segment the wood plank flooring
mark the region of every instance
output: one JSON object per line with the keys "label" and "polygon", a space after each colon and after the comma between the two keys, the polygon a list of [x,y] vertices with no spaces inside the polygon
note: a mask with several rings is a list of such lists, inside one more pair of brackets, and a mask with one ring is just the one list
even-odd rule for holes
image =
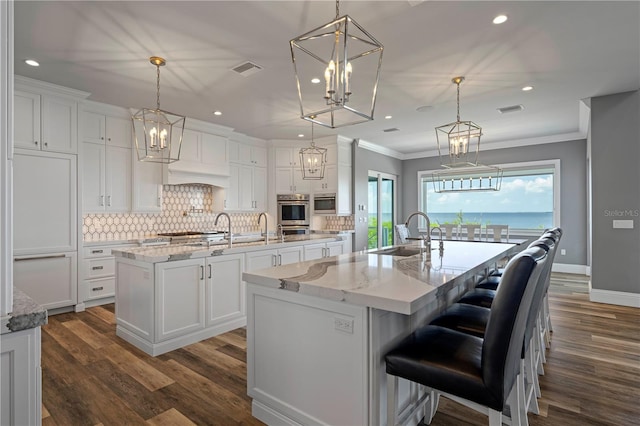
{"label": "wood plank flooring", "polygon": [[[251,416],[250,399],[246,394],[246,342],[244,329],[239,329],[157,357],[151,357],[115,336],[114,305],[90,308],[84,313],[69,313],[52,316],[42,330],[43,401],[43,425],[194,425],[258,425],[263,424]],[[588,302],[586,277],[553,273],[550,295],[551,314],[554,330],[544,375],[540,380],[543,395],[539,400],[541,415],[528,415],[531,426],[586,425],[640,425],[640,310]],[[487,418],[443,398],[431,425],[487,425]]]}

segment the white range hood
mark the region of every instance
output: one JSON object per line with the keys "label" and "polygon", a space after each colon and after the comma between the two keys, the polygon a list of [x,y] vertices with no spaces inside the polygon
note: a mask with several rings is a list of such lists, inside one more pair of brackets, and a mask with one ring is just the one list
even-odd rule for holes
{"label": "white range hood", "polygon": [[165,167],[163,174],[163,183],[170,185],[199,184],[203,184],[226,188],[228,188],[230,184],[230,177],[227,170],[227,174],[224,174],[224,171],[218,170],[213,173],[207,170],[197,169],[195,170],[189,167],[177,167],[178,162]]}

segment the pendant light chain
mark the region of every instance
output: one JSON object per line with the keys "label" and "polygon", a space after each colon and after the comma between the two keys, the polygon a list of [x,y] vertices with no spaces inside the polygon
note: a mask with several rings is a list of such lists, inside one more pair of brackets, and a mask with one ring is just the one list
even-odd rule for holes
{"label": "pendant light chain", "polygon": [[314,123],[312,120],[311,125],[311,148],[315,148],[314,135]]}
{"label": "pendant light chain", "polygon": [[336,20],[339,16],[339,0],[336,0]]}
{"label": "pendant light chain", "polygon": [[459,102],[460,94],[460,82],[457,82],[457,121],[460,122],[460,100]]}
{"label": "pendant light chain", "polygon": [[157,70],[157,108],[159,111],[160,107],[160,65],[158,64],[156,64]]}

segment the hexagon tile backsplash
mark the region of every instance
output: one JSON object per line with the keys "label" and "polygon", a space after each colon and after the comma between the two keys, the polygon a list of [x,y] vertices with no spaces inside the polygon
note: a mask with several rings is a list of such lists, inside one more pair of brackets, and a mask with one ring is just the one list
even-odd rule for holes
{"label": "hexagon tile backsplash", "polygon": [[[84,241],[130,240],[154,236],[158,233],[166,232],[227,230],[227,221],[225,217],[221,218],[217,227],[214,223],[217,212],[213,212],[213,198],[211,188],[205,185],[163,185],[163,204],[161,213],[122,213],[84,214],[82,230]],[[258,217],[258,213],[230,213],[233,233],[257,232],[262,228],[258,228]]]}
{"label": "hexagon tile backsplash", "polygon": [[[83,215],[82,233],[85,242],[117,240],[130,240],[151,237],[164,232],[227,230],[227,221],[225,217],[220,218],[218,226],[213,225],[217,212],[213,212],[213,197],[211,187],[204,185],[163,185],[163,204],[161,213],[119,213],[87,214]],[[258,226],[258,216],[260,212],[254,213],[228,213],[232,220],[232,233],[240,233],[259,232],[263,228]],[[325,216],[318,225],[320,229],[340,230],[354,229],[354,217]],[[275,229],[275,219],[270,216],[271,229]]]}

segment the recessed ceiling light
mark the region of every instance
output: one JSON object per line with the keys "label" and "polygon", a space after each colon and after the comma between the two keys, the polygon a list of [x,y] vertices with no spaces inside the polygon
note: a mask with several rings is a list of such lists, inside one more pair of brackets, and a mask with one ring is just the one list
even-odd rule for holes
{"label": "recessed ceiling light", "polygon": [[393,117],[391,115],[387,115],[383,118],[387,119],[391,119]]}
{"label": "recessed ceiling light", "polygon": [[212,113],[217,116],[223,115],[222,114],[222,112],[218,110],[217,110]]}
{"label": "recessed ceiling light", "polygon": [[321,80],[318,78],[314,78],[310,81],[314,84],[316,84],[320,83]]}
{"label": "recessed ceiling light", "polygon": [[28,65],[35,67],[38,67],[40,64],[35,60],[31,59],[27,59],[23,61]]}
{"label": "recessed ceiling light", "polygon": [[298,134],[299,139],[300,138],[304,137],[304,134]]}
{"label": "recessed ceiling light", "polygon": [[493,19],[493,23],[496,24],[501,24],[507,21],[508,17],[505,15],[498,15]]}
{"label": "recessed ceiling light", "polygon": [[533,86],[524,86],[523,88],[522,86],[522,91],[529,91],[533,90]]}

